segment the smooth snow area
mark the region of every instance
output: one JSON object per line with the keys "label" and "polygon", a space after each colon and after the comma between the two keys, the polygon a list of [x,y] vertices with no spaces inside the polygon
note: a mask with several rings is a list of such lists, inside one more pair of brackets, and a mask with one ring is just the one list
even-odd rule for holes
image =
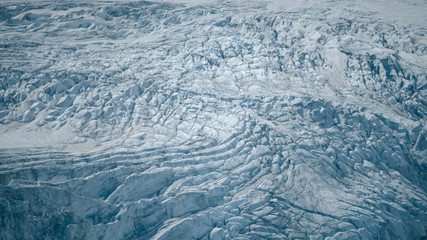
{"label": "smooth snow area", "polygon": [[427,1],[310,1],[189,1],[33,1],[1,1],[0,6],[0,239],[425,239],[427,234]]}

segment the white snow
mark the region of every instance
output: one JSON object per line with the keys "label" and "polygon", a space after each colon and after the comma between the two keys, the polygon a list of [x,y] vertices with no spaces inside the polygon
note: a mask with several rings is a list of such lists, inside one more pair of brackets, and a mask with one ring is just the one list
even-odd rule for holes
{"label": "white snow", "polygon": [[268,0],[208,1],[179,0],[173,1],[32,1],[19,2],[6,0],[0,7],[0,239],[420,239],[427,236],[427,181],[425,172],[427,168],[427,75],[427,3],[423,1],[311,1]]}

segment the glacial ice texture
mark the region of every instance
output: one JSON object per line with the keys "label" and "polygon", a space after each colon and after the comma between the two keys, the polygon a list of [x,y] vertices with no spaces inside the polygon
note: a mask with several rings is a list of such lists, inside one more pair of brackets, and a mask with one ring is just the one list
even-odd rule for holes
{"label": "glacial ice texture", "polygon": [[0,239],[412,239],[425,239],[427,234],[427,25],[425,1],[305,1],[299,4],[289,1],[196,1],[158,2],[136,1],[1,1],[0,7]]}

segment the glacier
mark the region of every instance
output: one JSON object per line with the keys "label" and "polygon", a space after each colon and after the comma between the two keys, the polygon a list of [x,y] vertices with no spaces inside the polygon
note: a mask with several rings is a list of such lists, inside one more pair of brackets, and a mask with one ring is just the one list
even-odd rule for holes
{"label": "glacier", "polygon": [[342,239],[427,239],[427,52],[427,2],[419,1],[337,1],[243,0],[229,1],[154,0],[150,1],[71,1],[5,0],[0,3],[0,239]]}

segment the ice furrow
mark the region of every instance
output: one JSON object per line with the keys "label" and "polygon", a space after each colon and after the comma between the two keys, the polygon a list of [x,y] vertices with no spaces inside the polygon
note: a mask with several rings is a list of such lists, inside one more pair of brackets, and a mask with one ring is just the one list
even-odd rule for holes
{"label": "ice furrow", "polygon": [[0,7],[0,239],[424,239],[427,235],[427,182],[426,77],[427,33],[423,1],[389,1],[385,3],[362,1],[307,1],[303,3],[273,0],[218,2],[180,0],[175,2],[155,1],[87,2],[31,1],[22,3],[6,0]]}

